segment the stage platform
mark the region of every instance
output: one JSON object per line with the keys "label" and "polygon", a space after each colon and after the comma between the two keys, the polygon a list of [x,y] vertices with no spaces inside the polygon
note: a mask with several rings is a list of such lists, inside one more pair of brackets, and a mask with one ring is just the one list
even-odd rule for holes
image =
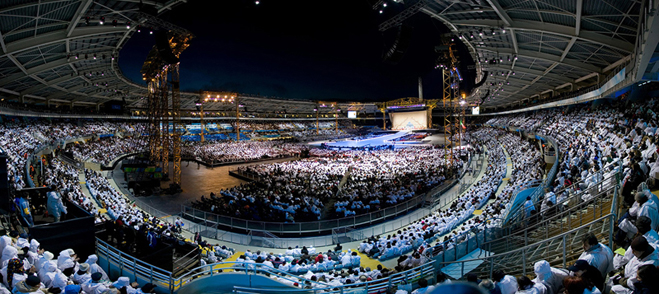
{"label": "stage platform", "polygon": [[[361,140],[343,139],[337,141],[333,140],[328,140],[309,142],[308,144],[312,146],[319,147],[323,144],[329,148],[335,149],[342,148],[352,148],[373,147],[387,145],[393,145],[397,148],[404,148],[416,146],[444,145],[443,133],[436,134],[437,130],[427,129],[429,130],[401,131],[388,131],[392,133],[385,135],[379,137]],[[423,133],[421,132],[436,133],[431,135],[420,141],[390,141],[413,133]]]}

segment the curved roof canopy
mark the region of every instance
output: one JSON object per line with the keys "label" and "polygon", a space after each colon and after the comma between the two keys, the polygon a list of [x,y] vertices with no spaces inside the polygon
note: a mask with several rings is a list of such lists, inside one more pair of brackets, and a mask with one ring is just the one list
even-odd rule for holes
{"label": "curved roof canopy", "polygon": [[514,103],[533,96],[562,88],[577,90],[578,83],[589,79],[603,81],[604,76],[621,64],[628,62],[635,48],[639,23],[641,1],[633,0],[618,1],[614,0],[454,0],[420,0],[421,4],[416,9],[441,21],[469,48],[481,76],[484,70],[491,74],[483,87],[491,87],[491,98],[485,100],[484,106],[499,106]]}
{"label": "curved roof canopy", "polygon": [[[140,8],[140,2],[155,9],[159,14],[186,0],[7,0],[0,2],[0,91],[19,96],[22,101],[33,100],[42,100],[59,103],[70,103],[96,105],[112,100],[136,101],[147,94],[146,87],[128,81],[121,72],[118,66],[119,52],[128,39],[137,31],[140,24],[137,18]],[[142,33],[148,33],[149,27],[141,27]]]}
{"label": "curved roof canopy", "polygon": [[[409,0],[405,5],[414,12],[420,11],[445,23],[467,46],[476,61],[479,74],[488,71],[491,75],[485,85],[491,88],[491,97],[483,106],[497,106],[509,104],[560,88],[572,88],[580,82],[598,79],[630,59],[637,39],[641,1],[589,0]],[[143,106],[147,92],[146,87],[133,83],[124,77],[117,64],[121,47],[138,30],[140,2],[162,13],[187,0],[0,0],[0,91],[18,96],[21,101],[42,101],[96,105],[109,101],[125,99],[131,106]],[[199,99],[199,93],[182,93],[182,108],[191,110]],[[380,26],[393,25],[402,18],[398,16]],[[262,101],[254,101],[254,106],[264,106]],[[243,97],[246,104],[255,98]],[[142,27],[142,33],[147,33],[148,28]],[[305,103],[289,101],[293,104]]]}

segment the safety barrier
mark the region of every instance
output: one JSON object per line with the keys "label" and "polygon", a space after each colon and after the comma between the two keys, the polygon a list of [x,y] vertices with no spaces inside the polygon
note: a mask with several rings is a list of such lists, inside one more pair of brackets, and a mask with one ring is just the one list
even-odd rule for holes
{"label": "safety barrier", "polygon": [[[335,293],[344,293],[355,287],[366,289],[368,293],[385,292],[394,285],[401,283],[409,283],[421,278],[434,279],[435,275],[435,269],[433,263],[427,263],[423,265],[409,270],[394,274],[386,278],[360,283],[338,286],[329,286],[322,283],[309,280],[295,274],[281,271],[263,264],[244,262],[222,262],[196,267],[179,276],[175,276],[172,272],[148,264],[113,247],[97,238],[96,252],[99,257],[99,263],[110,275],[127,276],[141,284],[148,282],[158,286],[155,290],[161,293],[175,293],[182,287],[194,279],[213,276],[225,271],[239,271],[247,275],[267,275],[273,278],[280,278],[291,282],[304,283],[309,282],[316,290],[331,291]],[[242,288],[243,291],[264,291],[264,289],[250,288]],[[332,269],[341,269],[343,265],[337,264]],[[285,292],[293,289],[280,290]]]}

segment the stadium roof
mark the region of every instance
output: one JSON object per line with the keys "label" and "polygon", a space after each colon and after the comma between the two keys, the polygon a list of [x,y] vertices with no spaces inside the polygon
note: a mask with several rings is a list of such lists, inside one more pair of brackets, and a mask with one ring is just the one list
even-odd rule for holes
{"label": "stadium roof", "polygon": [[[415,9],[443,22],[470,50],[478,69],[479,81],[483,70],[491,74],[483,88],[490,87],[493,98],[485,101],[484,106],[497,106],[509,104],[543,93],[573,85],[591,78],[591,83],[603,78],[609,72],[630,60],[635,47],[640,19],[641,1],[633,0],[618,1],[612,0],[578,0],[574,1],[556,0],[419,0],[416,7],[406,2],[407,10]],[[392,25],[391,21],[382,25]]]}
{"label": "stadium roof", "polygon": [[[146,87],[131,82],[124,77],[118,66],[119,52],[126,42],[137,30],[139,23],[137,18],[141,2],[156,9],[157,13],[163,13],[185,0],[23,0],[0,1],[0,46],[2,50],[0,57],[0,91],[18,96],[25,101],[50,101],[54,103],[70,103],[96,105],[112,100],[136,100],[146,95]],[[140,28],[146,32],[147,28]]]}
{"label": "stadium roof", "polygon": [[[497,106],[509,104],[560,88],[604,78],[606,74],[631,60],[636,47],[642,1],[584,0],[571,1],[555,0],[412,0],[404,2],[408,12],[422,12],[445,23],[468,47],[474,57],[479,75],[488,70],[492,75],[484,86],[491,88],[494,98],[485,102],[484,106]],[[126,41],[136,33],[141,21],[138,17],[141,1],[161,14],[186,0],[6,0],[0,2],[0,91],[18,97],[22,101],[98,105],[111,100],[126,100],[130,106],[144,106],[147,89],[125,78],[118,66],[119,53]],[[293,109],[308,111],[315,104],[297,100],[283,100],[281,104]],[[193,109],[200,93],[182,93],[182,109]],[[271,106],[255,97],[240,97],[254,109],[271,110]],[[405,17],[405,12],[380,26],[394,25]],[[208,110],[221,110],[229,106],[208,105]],[[373,111],[375,107],[370,103],[366,108]],[[494,65],[486,61],[497,60]]]}

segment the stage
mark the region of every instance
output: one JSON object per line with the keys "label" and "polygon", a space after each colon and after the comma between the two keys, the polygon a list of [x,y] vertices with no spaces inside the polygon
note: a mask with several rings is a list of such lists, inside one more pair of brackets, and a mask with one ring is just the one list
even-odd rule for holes
{"label": "stage", "polygon": [[[315,147],[319,147],[323,144],[327,147],[332,149],[349,148],[363,148],[383,146],[384,145],[389,146],[394,145],[395,148],[405,148],[415,146],[420,146],[443,145],[445,141],[442,133],[436,133],[438,131],[429,129],[427,130],[403,131],[389,131],[391,134],[381,136],[362,140],[352,140],[351,138],[339,140],[340,141],[329,140],[310,142],[308,144]],[[413,133],[424,133],[422,132],[435,133],[434,134],[427,137],[420,141],[391,141]]]}

